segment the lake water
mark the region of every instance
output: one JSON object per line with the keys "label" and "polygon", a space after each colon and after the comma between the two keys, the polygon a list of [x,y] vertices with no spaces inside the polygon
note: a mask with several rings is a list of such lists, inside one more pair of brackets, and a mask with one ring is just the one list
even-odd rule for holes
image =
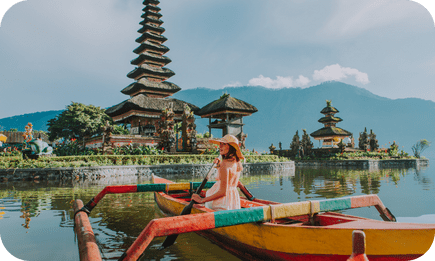
{"label": "lake water", "polygon": [[[252,174],[241,177],[242,183],[258,198],[281,202],[295,202],[299,201],[371,194],[378,194],[385,206],[389,208],[400,222],[435,223],[435,167],[425,167],[418,169],[349,170],[336,168],[297,168],[293,171],[274,175],[263,173]],[[81,181],[64,183],[47,181],[35,182],[24,181],[0,183],[0,237],[7,250],[16,257],[23,260],[79,260],[77,241],[73,229],[73,217],[72,202],[76,199],[82,199],[85,204],[105,186]],[[161,216],[154,203],[152,193],[134,193],[131,194],[107,195],[90,214],[90,220],[104,260],[117,260],[133,242],[150,220]],[[149,246],[141,260],[240,260],[195,233],[188,233],[179,236],[175,245],[163,250],[158,249],[165,238],[156,238]],[[343,211],[343,213],[381,220],[376,208],[368,208]],[[200,176],[187,175],[167,177],[177,182],[202,181]],[[139,183],[150,183],[147,179]]]}

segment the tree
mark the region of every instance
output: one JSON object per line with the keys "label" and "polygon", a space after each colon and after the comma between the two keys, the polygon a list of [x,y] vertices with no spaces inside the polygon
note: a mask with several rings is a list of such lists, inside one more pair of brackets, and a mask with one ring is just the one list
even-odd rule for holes
{"label": "tree", "polygon": [[106,121],[113,123],[111,117],[106,114],[104,109],[102,109],[93,105],[86,105],[79,103],[72,102],[72,104],[68,105],[65,111],[48,121],[48,125],[49,139],[52,141],[59,138],[63,138],[68,140],[73,139],[83,140],[85,137],[89,137],[102,132],[102,127],[105,125]]}
{"label": "tree", "polygon": [[301,144],[303,150],[303,154],[305,154],[300,156],[310,156],[312,151],[311,151],[313,147],[313,144],[310,139],[310,136],[307,134],[306,129],[303,129],[303,132]]}
{"label": "tree", "polygon": [[369,142],[371,151],[375,152],[379,148],[378,141],[376,138],[376,134],[371,130],[370,131],[369,138]]}
{"label": "tree", "polygon": [[360,133],[359,142],[359,149],[363,150],[367,150],[367,149],[369,146],[369,138],[367,132],[367,128],[365,128],[363,133]]}
{"label": "tree", "polygon": [[420,158],[421,153],[430,146],[431,142],[430,142],[425,139],[424,139],[417,141],[417,143],[416,144],[412,146],[412,150],[414,154],[415,157]]}
{"label": "tree", "polygon": [[300,143],[300,139],[298,133],[298,131],[296,131],[296,133],[293,137],[292,141],[290,145],[291,153],[293,155],[297,155],[298,151],[299,151]]}

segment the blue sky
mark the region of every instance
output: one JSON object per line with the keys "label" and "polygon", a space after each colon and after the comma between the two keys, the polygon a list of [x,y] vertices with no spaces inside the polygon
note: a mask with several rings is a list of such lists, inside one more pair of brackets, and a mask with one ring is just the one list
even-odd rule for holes
{"label": "blue sky", "polygon": [[[164,44],[171,49],[166,55],[173,61],[166,66],[177,74],[169,80],[184,89],[203,87],[218,89],[228,86],[264,86],[270,88],[306,88],[330,80],[337,80],[364,88],[378,95],[394,99],[412,97],[435,101],[435,30],[434,21],[428,10],[418,3],[407,0],[277,0],[271,1],[249,0],[221,0],[217,1],[189,0],[161,0],[160,5],[165,35],[169,40]],[[38,111],[63,109],[73,101],[104,107],[109,107],[128,99],[119,91],[134,81],[125,76],[135,67],[129,62],[138,56],[132,52],[138,45],[135,40],[138,36],[143,5],[141,0],[27,0],[15,4],[5,14],[1,22],[0,33],[0,118]]]}

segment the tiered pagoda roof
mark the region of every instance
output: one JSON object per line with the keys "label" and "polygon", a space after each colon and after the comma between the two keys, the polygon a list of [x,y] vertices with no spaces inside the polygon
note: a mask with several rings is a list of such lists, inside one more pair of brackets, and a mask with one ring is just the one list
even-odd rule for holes
{"label": "tiered pagoda roof", "polygon": [[234,114],[238,114],[242,116],[248,116],[258,111],[256,107],[243,101],[230,96],[230,94],[223,94],[219,99],[212,102],[208,104],[202,108],[197,112],[195,114],[202,117],[210,117],[214,118],[213,116],[221,115],[227,113]]}
{"label": "tiered pagoda roof", "polygon": [[333,116],[340,111],[333,107],[332,108],[331,101],[327,101],[327,106],[321,110],[321,113],[326,115],[317,121],[325,125],[326,126],[310,134],[314,139],[319,140],[324,140],[331,139],[335,137],[343,137],[350,136],[353,134],[336,126],[336,123],[341,122],[343,119]]}
{"label": "tiered pagoda roof", "polygon": [[160,2],[157,0],[146,0],[142,3],[145,5],[144,12],[142,16],[143,20],[139,24],[143,26],[137,31],[142,35],[135,41],[140,44],[133,52],[139,56],[132,60],[131,64],[137,66],[126,76],[136,81],[122,89],[122,93],[130,96],[130,99],[125,101],[106,110],[106,113],[110,116],[117,122],[136,116],[154,118],[156,113],[159,113],[166,108],[172,107],[175,114],[179,113],[182,114],[184,110],[183,104],[187,104],[194,112],[200,110],[196,106],[180,100],[166,98],[181,90],[176,84],[166,81],[176,74],[165,66],[171,62],[170,58],[164,56],[170,49],[162,44],[168,39],[162,35],[165,30],[161,25],[163,25],[162,16],[159,12],[161,9],[157,6]]}
{"label": "tiered pagoda roof", "polygon": [[132,116],[139,116],[151,118],[159,118],[162,111],[168,108],[172,108],[173,112],[177,115],[183,114],[184,110],[184,104],[187,104],[194,112],[200,110],[197,106],[180,100],[171,98],[159,99],[153,98],[148,96],[144,94],[138,94],[132,98],[125,101],[106,110],[106,113],[112,117],[115,122],[120,121]]}
{"label": "tiered pagoda roof", "polygon": [[132,96],[139,94],[146,94],[151,97],[162,98],[170,96],[182,89],[175,84],[165,81],[176,74],[173,71],[164,67],[172,61],[167,57],[163,55],[170,49],[162,44],[168,39],[162,35],[165,30],[162,26],[163,22],[160,18],[163,16],[159,13],[161,9],[157,6],[160,2],[157,0],[146,0],[142,3],[146,6],[143,8],[144,14],[140,17],[144,18],[139,24],[143,26],[137,31],[142,35],[135,40],[140,44],[133,52],[139,56],[132,60],[131,64],[137,67],[127,74],[128,77],[136,81],[125,88],[120,92]]}

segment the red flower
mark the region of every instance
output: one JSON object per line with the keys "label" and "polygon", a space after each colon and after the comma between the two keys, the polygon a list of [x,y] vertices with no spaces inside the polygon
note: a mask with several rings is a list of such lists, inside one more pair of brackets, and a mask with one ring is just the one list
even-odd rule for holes
{"label": "red flower", "polygon": [[163,146],[161,150],[162,150],[163,152],[164,148]]}
{"label": "red flower", "polygon": [[368,152],[370,152],[370,149],[367,149]]}
{"label": "red flower", "polygon": [[151,144],[154,144],[154,140],[153,140]]}
{"label": "red flower", "polygon": [[78,139],[72,138],[71,141],[72,142],[76,141]]}

